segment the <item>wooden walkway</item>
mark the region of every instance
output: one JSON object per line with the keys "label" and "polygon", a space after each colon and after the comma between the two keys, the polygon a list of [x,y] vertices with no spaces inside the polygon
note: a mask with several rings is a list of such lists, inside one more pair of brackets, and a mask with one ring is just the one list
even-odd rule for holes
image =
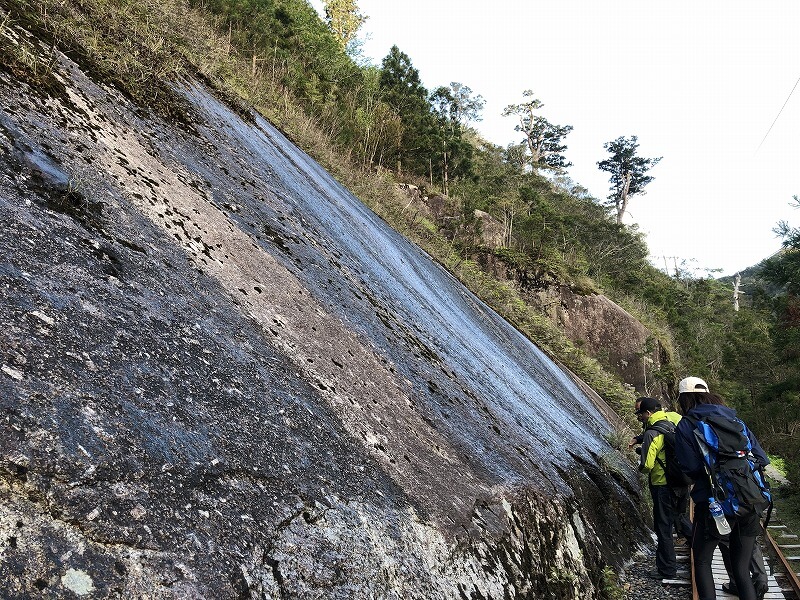
{"label": "wooden walkway", "polygon": [[[764,536],[759,538],[764,558],[769,587],[763,600],[798,600],[800,596],[800,573],[797,566],[800,562],[800,540],[797,535],[789,532],[786,526],[782,524],[773,509],[772,513],[773,519],[768,526]],[[686,587],[690,590],[693,600],[698,598],[692,575],[692,567],[689,544],[680,545],[675,545],[679,574],[675,579],[662,579],[663,585]],[[712,569],[718,599],[735,599],[739,597],[722,591],[722,584],[729,582],[730,578],[726,571],[720,550],[717,548],[713,556]],[[694,503],[690,503],[690,517],[693,518]]]}
{"label": "wooden walkway", "polygon": [[[697,598],[692,585],[691,576],[690,549],[688,545],[676,546],[676,553],[678,564],[679,576],[674,579],[665,579],[661,582],[666,586],[685,587],[693,591],[693,598]],[[764,600],[784,600],[796,598],[792,590],[783,588],[775,576],[772,558],[763,547],[768,578],[769,589],[764,597]],[[717,598],[727,600],[738,599],[738,596],[723,592],[721,587],[723,583],[729,582],[729,577],[725,569],[721,554],[718,547],[713,557],[712,570],[716,584]]]}
{"label": "wooden walkway", "polygon": [[[717,599],[736,599],[738,596],[726,593],[721,590],[721,585],[729,581],[729,577],[725,569],[721,554],[718,547],[714,555],[712,566],[712,570],[717,587]],[[781,589],[781,586],[775,578],[769,559],[765,553],[765,559],[769,585],[769,589],[764,597],[764,600],[786,600],[787,597]],[[794,597],[790,595],[789,598]]]}

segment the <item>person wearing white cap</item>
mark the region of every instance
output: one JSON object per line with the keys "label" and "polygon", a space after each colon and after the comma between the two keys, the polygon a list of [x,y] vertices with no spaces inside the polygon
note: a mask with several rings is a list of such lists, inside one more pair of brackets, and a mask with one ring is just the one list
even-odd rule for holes
{"label": "person wearing white cap", "polygon": [[708,386],[704,380],[698,377],[686,377],[679,382],[679,395],[683,393],[698,392],[709,392]]}
{"label": "person wearing white cap", "polygon": [[[701,450],[694,434],[696,422],[706,418],[717,417],[736,419],[736,411],[728,407],[720,396],[710,393],[705,381],[697,377],[688,377],[680,381],[678,403],[683,417],[676,428],[675,451],[682,470],[694,480],[691,496],[695,503],[692,549],[694,564],[694,579],[700,600],[712,600],[717,597],[711,564],[714,551],[721,541],[710,515],[709,498],[713,496]],[[753,556],[756,539],[761,529],[759,515],[754,513],[728,518],[733,530],[729,533],[730,569],[741,600],[756,600],[763,597],[765,589],[757,589],[750,577],[750,563]],[[769,460],[754,435],[747,429],[754,458],[764,465],[769,464]]]}

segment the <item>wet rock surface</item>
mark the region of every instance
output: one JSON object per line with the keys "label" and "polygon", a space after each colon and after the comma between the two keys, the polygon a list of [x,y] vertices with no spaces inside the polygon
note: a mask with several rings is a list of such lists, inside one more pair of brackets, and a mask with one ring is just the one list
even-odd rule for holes
{"label": "wet rock surface", "polygon": [[260,117],[247,124],[197,84],[179,88],[193,112],[181,127],[164,122],[87,77],[63,56],[55,68],[67,91],[55,98],[0,73],[0,526],[0,575],[5,597],[272,598],[582,598],[595,596],[601,567],[620,564],[645,535],[637,514],[638,484],[630,464],[605,441],[612,429],[589,398],[543,354],[333,181],[331,177]]}

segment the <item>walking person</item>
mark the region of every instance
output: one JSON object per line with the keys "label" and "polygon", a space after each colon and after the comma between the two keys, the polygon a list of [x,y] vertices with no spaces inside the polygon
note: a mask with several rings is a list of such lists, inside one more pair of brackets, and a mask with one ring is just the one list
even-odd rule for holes
{"label": "walking person", "polygon": [[[710,498],[715,498],[701,447],[695,435],[695,427],[698,421],[716,417],[732,420],[736,418],[736,411],[726,406],[722,398],[709,392],[706,382],[696,377],[687,377],[680,382],[678,401],[683,417],[677,427],[676,440],[676,453],[682,469],[693,479],[694,485],[691,494],[695,504],[692,544],[695,582],[700,600],[715,600],[716,592],[712,571],[712,559],[714,551],[724,537],[718,531],[709,509]],[[727,517],[730,528],[729,540],[730,568],[740,600],[757,600],[757,595],[750,577],[750,564],[757,536],[761,530],[759,511],[754,510]],[[763,466],[770,462],[754,435],[747,428],[752,454]]]}
{"label": "walking person", "polygon": [[[685,544],[691,539],[692,525],[688,517],[689,493],[688,485],[672,485],[667,481],[670,488],[674,529],[677,537],[676,544]],[[631,439],[628,445],[629,449],[642,444],[645,432],[648,427],[647,421],[652,412],[639,412],[642,401],[649,398],[641,397],[635,400],[635,415],[642,424],[642,432]],[[681,415],[673,411],[663,410],[667,420],[676,426],[681,419]],[[661,409],[660,402],[656,401],[655,409]],[[635,452],[640,453],[642,448],[637,448]],[[662,462],[662,467],[666,466]]]}
{"label": "walking person", "polygon": [[653,523],[657,540],[656,557],[656,567],[659,578],[672,579],[676,577],[677,569],[675,550],[672,535],[674,520],[674,510],[671,489],[667,484],[665,468],[666,459],[664,435],[649,426],[662,421],[668,422],[673,429],[674,425],[669,421],[658,400],[651,398],[642,398],[638,401],[637,418],[647,426],[642,435],[642,445],[640,451],[640,470],[648,474],[649,487],[653,504]]}

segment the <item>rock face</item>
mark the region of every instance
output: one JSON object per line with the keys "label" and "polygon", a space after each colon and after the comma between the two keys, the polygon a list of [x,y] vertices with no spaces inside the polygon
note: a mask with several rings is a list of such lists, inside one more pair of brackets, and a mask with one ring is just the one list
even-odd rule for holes
{"label": "rock face", "polygon": [[[655,377],[655,372],[664,367],[669,361],[667,353],[654,334],[627,311],[602,294],[579,294],[562,285],[558,286],[543,284],[533,285],[501,259],[489,253],[484,253],[475,257],[482,267],[498,278],[506,280],[515,285],[526,302],[536,307],[564,332],[567,338],[637,391],[641,395],[660,397],[668,397],[672,394],[668,387]],[[483,240],[489,246],[489,240]]]}
{"label": "rock face", "polygon": [[486,212],[476,209],[474,212],[474,217],[479,224],[481,241],[489,248],[497,248],[502,247],[506,237],[503,225]]}
{"label": "rock face", "polygon": [[606,443],[611,426],[571,379],[419,250],[402,239],[259,116],[246,123],[197,84],[181,88],[188,110],[184,123],[166,123],[88,78],[64,56],[54,67],[66,90],[54,98],[0,74],[0,420],[0,580],[4,598],[458,598],[595,598],[603,565],[619,565],[646,536],[637,512],[638,482],[628,462]]}
{"label": "rock face", "polygon": [[539,303],[570,339],[592,356],[597,358],[609,369],[634,388],[641,396],[668,397],[668,390],[652,375],[668,361],[665,352],[652,333],[628,312],[601,294],[579,295],[563,287],[537,295]]}

